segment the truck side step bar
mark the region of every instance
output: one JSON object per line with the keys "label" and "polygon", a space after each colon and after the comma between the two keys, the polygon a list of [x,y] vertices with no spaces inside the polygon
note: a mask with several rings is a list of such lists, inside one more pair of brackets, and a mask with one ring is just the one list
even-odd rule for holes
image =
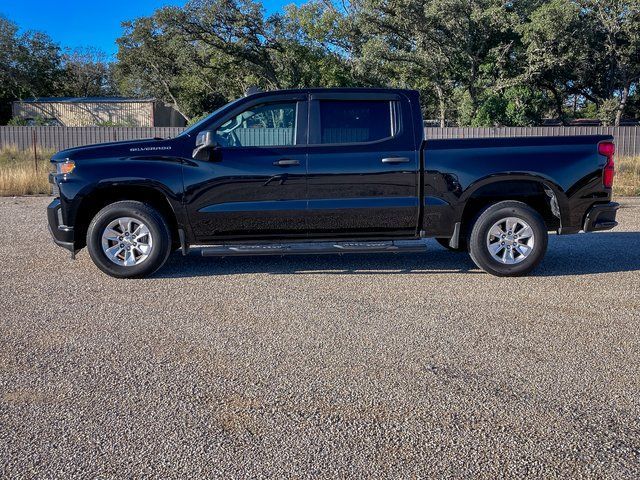
{"label": "truck side step bar", "polygon": [[418,240],[385,241],[369,242],[320,242],[273,244],[243,244],[233,245],[229,244],[209,246],[191,246],[192,250],[200,250],[202,256],[217,256],[221,257],[234,256],[286,255],[315,254],[375,253],[394,253],[425,252],[428,246],[423,238]]}

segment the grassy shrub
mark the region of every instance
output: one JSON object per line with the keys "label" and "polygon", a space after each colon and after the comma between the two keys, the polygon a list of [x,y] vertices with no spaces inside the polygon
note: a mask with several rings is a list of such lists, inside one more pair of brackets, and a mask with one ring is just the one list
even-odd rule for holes
{"label": "grassy shrub", "polygon": [[33,151],[27,151],[19,150],[14,147],[3,147],[0,151],[0,196],[9,196],[39,194],[49,194],[51,190],[48,182],[49,164],[49,159],[54,151],[39,150],[38,155],[37,170]]}
{"label": "grassy shrub", "polygon": [[628,157],[624,158],[616,158],[616,176],[614,182],[614,191],[617,196],[640,196],[640,157]]}

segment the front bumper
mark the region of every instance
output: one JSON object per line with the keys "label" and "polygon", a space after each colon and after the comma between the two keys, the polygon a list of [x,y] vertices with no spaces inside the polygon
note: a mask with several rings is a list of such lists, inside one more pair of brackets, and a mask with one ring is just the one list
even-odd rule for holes
{"label": "front bumper", "polygon": [[614,202],[609,202],[611,203],[594,205],[587,213],[585,218],[583,230],[589,232],[609,230],[617,226],[616,215],[620,205]]}
{"label": "front bumper", "polygon": [[49,229],[55,243],[60,246],[74,253],[75,251],[75,239],[74,228],[69,226],[64,225],[62,214],[62,206],[59,198],[55,198],[49,205],[47,209],[47,214]]}

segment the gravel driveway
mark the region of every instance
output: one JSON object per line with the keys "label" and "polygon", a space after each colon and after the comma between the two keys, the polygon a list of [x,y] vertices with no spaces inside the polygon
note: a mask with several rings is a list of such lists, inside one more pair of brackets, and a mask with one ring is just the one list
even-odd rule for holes
{"label": "gravel driveway", "polygon": [[639,478],[640,466],[640,202],[629,201],[619,215],[620,226],[612,232],[550,239],[548,256],[533,277],[503,280],[481,273],[465,255],[446,252],[434,242],[427,254],[207,259],[174,255],[154,279],[117,281],[98,272],[84,250],[75,262],[50,241],[45,218],[46,198],[0,199],[0,478],[132,477],[312,477]]}

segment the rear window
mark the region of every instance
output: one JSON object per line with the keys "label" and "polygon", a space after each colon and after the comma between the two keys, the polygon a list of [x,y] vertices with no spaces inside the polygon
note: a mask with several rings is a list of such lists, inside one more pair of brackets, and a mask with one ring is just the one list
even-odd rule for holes
{"label": "rear window", "polygon": [[398,131],[397,121],[397,101],[362,101],[320,100],[319,105],[320,127],[320,144],[338,144],[371,142],[393,137]]}

